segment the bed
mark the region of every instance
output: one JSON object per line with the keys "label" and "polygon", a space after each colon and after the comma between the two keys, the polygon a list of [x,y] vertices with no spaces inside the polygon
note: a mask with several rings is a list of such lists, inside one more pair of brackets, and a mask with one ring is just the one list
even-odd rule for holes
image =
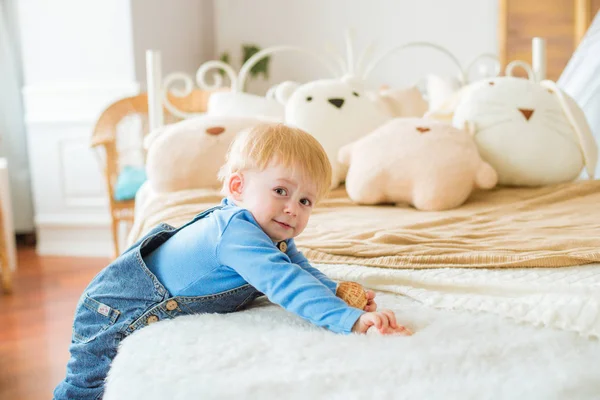
{"label": "bed", "polygon": [[[225,315],[192,315],[151,325],[124,340],[107,379],[105,399],[272,398],[325,398],[329,399],[388,398],[466,399],[470,398],[591,399],[600,397],[600,373],[596,365],[600,355],[600,204],[600,181],[580,181],[537,188],[502,188],[476,192],[458,209],[436,212],[423,212],[407,206],[358,206],[349,199],[342,185],[317,207],[305,232],[295,241],[312,263],[333,279],[356,281],[376,291],[379,307],[394,309],[399,319],[417,333],[411,337],[384,337],[376,334],[339,336],[319,329],[263,299],[254,303],[247,311]],[[131,243],[161,221],[179,226],[197,213],[221,201],[219,191],[203,188],[167,193],[155,193],[145,185],[137,195],[135,219],[129,239]],[[151,108],[159,109],[164,84],[160,79],[160,58],[150,54],[149,87]],[[269,53],[268,49],[247,62],[254,62]],[[246,64],[240,72],[239,83],[248,69]],[[161,124],[159,115],[154,116],[154,124]],[[544,70],[538,63],[531,70]]]}

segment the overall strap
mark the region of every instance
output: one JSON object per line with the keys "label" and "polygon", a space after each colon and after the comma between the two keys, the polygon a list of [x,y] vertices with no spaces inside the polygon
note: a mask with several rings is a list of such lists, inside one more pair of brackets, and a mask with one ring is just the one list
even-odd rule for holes
{"label": "overall strap", "polygon": [[223,205],[219,205],[210,208],[198,214],[191,220],[186,223],[180,227],[175,230],[178,231],[202,218],[216,210],[220,210],[224,207]]}
{"label": "overall strap", "polygon": [[178,228],[176,228],[164,223],[158,226],[154,232],[146,237],[141,241],[139,246],[141,255],[144,256],[155,250],[159,246],[182,229],[204,217],[216,210],[221,209],[225,206],[219,205],[210,208],[198,214],[192,219]]}

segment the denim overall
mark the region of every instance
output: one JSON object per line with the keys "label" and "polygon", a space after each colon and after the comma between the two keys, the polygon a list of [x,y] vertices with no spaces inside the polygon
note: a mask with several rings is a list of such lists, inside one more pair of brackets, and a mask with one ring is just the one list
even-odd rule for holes
{"label": "denim overall", "polygon": [[160,224],[128,249],[94,278],[83,293],[76,308],[70,349],[71,357],[67,365],[67,374],[65,379],[59,383],[54,392],[54,399],[98,399],[102,397],[104,381],[112,361],[116,355],[119,344],[124,338],[151,323],[183,315],[203,313],[230,313],[241,309],[262,294],[249,284],[217,294],[201,296],[172,296],[146,266],[142,258],[154,250],[181,229],[204,217],[222,206],[218,206],[198,214],[194,219],[177,229],[165,224]]}

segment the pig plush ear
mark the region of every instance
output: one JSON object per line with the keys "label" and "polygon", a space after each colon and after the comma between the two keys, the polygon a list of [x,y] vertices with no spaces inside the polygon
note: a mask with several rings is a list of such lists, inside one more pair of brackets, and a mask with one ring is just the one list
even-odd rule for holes
{"label": "pig plush ear", "polygon": [[147,134],[143,140],[143,149],[148,150],[156,138],[160,135],[166,130],[167,126],[163,126],[158,128],[157,128],[152,131],[148,134]]}
{"label": "pig plush ear", "polygon": [[286,81],[276,86],[271,88],[267,93],[267,97],[271,97],[278,101],[281,104],[285,105],[288,101],[292,95],[300,85],[299,83],[290,81]]}
{"label": "pig plush ear", "polygon": [[579,144],[583,154],[586,167],[587,174],[590,179],[594,179],[595,170],[598,159],[598,148],[590,127],[584,113],[574,100],[560,89],[554,81],[546,80],[539,83],[543,86],[551,90],[558,100],[567,118],[573,129],[576,138]]}

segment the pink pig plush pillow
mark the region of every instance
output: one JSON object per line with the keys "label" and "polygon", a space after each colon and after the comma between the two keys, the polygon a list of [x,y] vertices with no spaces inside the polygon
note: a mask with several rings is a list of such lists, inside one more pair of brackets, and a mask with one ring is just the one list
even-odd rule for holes
{"label": "pink pig plush pillow", "polygon": [[338,160],[349,168],[346,180],[346,189],[350,198],[357,203],[368,204],[391,203],[408,203],[421,210],[443,210],[458,207],[466,201],[474,188],[493,188],[497,182],[497,175],[494,169],[480,158],[476,145],[469,133],[444,122],[418,118],[396,118],[383,125],[364,137],[340,149]]}

